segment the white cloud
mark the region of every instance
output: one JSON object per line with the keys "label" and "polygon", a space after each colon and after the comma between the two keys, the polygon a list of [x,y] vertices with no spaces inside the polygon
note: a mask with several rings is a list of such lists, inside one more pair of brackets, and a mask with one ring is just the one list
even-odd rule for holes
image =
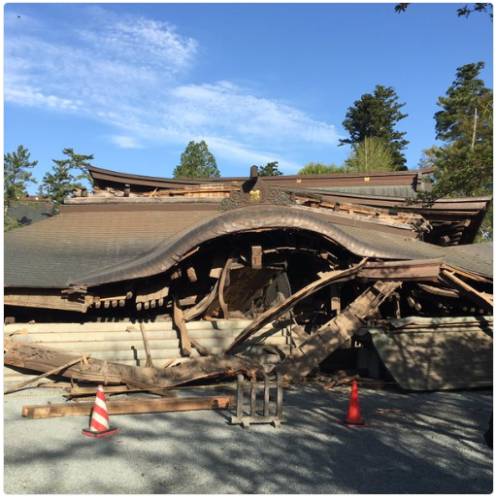
{"label": "white cloud", "polygon": [[112,143],[122,148],[138,148],[150,144],[185,144],[193,138],[208,138],[208,143],[218,156],[230,161],[241,161],[251,165],[255,159],[260,164],[278,159],[287,170],[294,170],[301,167],[290,160],[285,160],[288,144],[336,145],[338,136],[333,126],[313,119],[289,104],[257,95],[249,89],[239,87],[228,81],[198,84],[188,82],[189,70],[194,67],[199,47],[195,39],[180,35],[173,25],[141,17],[122,17],[99,6],[85,10],[92,18],[71,20],[72,25],[43,27],[41,20],[32,20],[33,29],[15,29],[16,16],[10,15],[8,24],[15,26],[5,36],[4,99],[8,103],[74,113],[109,124],[116,132],[107,136]]}
{"label": "white cloud", "polygon": [[110,137],[110,140],[118,146],[122,148],[129,149],[141,149],[143,146],[135,139],[137,138],[126,136],[117,136],[115,135]]}

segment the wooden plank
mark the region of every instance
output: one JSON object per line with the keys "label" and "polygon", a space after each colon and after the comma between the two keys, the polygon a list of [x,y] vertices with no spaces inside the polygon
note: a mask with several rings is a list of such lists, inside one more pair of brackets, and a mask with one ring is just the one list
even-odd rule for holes
{"label": "wooden plank", "polygon": [[[187,397],[174,399],[152,398],[138,398],[106,401],[107,410],[109,415],[137,414],[205,410],[212,410],[227,409],[233,406],[234,402],[234,396],[213,396],[211,397]],[[68,403],[41,405],[31,405],[23,406],[22,411],[22,416],[35,419],[44,418],[51,418],[67,416],[89,416],[95,403],[89,402],[81,402],[79,403]]]}
{"label": "wooden plank", "polygon": [[493,295],[491,294],[483,293],[478,291],[469,285],[459,278],[452,272],[446,270],[442,270],[441,277],[446,283],[454,287],[459,291],[465,296],[484,309],[493,309]]}
{"label": "wooden plank", "polygon": [[86,300],[84,302],[80,302],[73,300],[68,300],[67,298],[53,292],[49,292],[45,295],[37,294],[33,294],[27,291],[18,294],[6,292],[4,298],[4,305],[39,308],[46,309],[53,309],[79,312],[83,313],[87,311],[89,304]]}
{"label": "wooden plank", "polygon": [[237,346],[243,342],[249,337],[268,323],[272,321],[294,307],[297,303],[320,290],[326,286],[344,280],[348,280],[355,276],[360,269],[365,265],[367,258],[365,258],[357,265],[351,268],[345,270],[333,271],[326,273],[319,279],[303,288],[279,304],[271,308],[256,319],[241,332],[226,350],[226,354],[230,352]]}
{"label": "wooden plank", "polygon": [[83,358],[79,357],[59,367],[52,369],[47,372],[35,377],[28,380],[16,386],[9,388],[4,391],[4,395],[13,392],[22,388],[41,379],[57,373],[72,366],[77,363],[83,360]]}

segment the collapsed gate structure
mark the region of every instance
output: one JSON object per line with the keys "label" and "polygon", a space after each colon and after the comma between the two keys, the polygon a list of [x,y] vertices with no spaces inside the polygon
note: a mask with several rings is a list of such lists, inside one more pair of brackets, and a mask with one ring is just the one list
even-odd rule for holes
{"label": "collapsed gate structure", "polygon": [[406,390],[424,390],[492,386],[492,244],[473,244],[492,197],[442,199],[428,207],[409,202],[418,190],[427,189],[429,170],[370,174],[258,177],[256,166],[251,169],[249,178],[165,179],[125,174],[91,167],[95,192],[78,192],[62,206],[59,215],[5,235],[5,314],[4,357],[6,382],[29,370],[46,373],[60,368],[59,374],[74,379],[144,388],[175,387],[202,379],[223,378],[242,373],[261,378],[279,373],[288,383],[299,381],[341,348],[353,351],[355,364],[373,375],[384,369]]}

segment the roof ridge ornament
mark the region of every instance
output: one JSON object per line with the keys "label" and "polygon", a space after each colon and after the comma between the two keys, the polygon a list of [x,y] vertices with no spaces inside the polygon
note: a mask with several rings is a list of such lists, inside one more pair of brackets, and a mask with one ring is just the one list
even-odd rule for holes
{"label": "roof ridge ornament", "polygon": [[229,197],[224,199],[220,205],[220,210],[225,211],[233,209],[256,205],[263,205],[290,206],[296,204],[294,193],[290,194],[268,184],[258,175],[258,167],[254,165],[250,169],[250,178],[246,181],[242,183],[240,191],[231,189]]}

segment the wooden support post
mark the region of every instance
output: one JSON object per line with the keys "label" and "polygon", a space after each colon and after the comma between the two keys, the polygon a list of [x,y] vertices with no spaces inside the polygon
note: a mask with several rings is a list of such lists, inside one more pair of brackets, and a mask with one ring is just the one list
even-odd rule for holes
{"label": "wooden support post", "polygon": [[235,257],[230,257],[226,262],[220,279],[219,290],[219,298],[218,296],[219,303],[222,309],[223,313],[225,319],[229,319],[229,313],[227,305],[224,299],[224,290],[226,283],[227,277],[231,266],[234,261],[237,260]]}
{"label": "wooden support post", "polygon": [[251,379],[250,396],[251,396],[250,401],[250,413],[252,417],[256,417],[256,379],[254,375],[253,375]]}
{"label": "wooden support post", "polygon": [[268,418],[269,414],[269,406],[270,402],[269,391],[270,391],[269,378],[267,374],[264,374],[264,417]]}
{"label": "wooden support post", "polygon": [[176,297],[173,301],[173,314],[174,322],[179,330],[180,336],[180,341],[182,353],[183,356],[190,356],[192,351],[191,347],[191,343],[188,335],[186,326],[182,310],[178,306]]}
{"label": "wooden support post", "polygon": [[276,416],[280,423],[282,420],[283,397],[283,378],[281,374],[277,373],[277,389]]}
{"label": "wooden support post", "polygon": [[252,246],[251,249],[251,267],[254,269],[262,269],[262,247],[260,246]]}
{"label": "wooden support post", "polygon": [[243,389],[243,385],[244,377],[242,374],[238,374],[237,398],[236,407],[236,416],[238,421],[241,422],[243,417],[244,394]]}
{"label": "wooden support post", "polygon": [[335,284],[330,286],[331,311],[336,311],[334,312],[339,313],[341,310],[341,293],[340,295],[341,288],[339,284]]}
{"label": "wooden support post", "polygon": [[146,356],[146,362],[145,367],[149,367],[153,366],[152,358],[148,340],[146,333],[145,327],[144,323],[140,323],[140,329],[142,334],[144,345]]}

